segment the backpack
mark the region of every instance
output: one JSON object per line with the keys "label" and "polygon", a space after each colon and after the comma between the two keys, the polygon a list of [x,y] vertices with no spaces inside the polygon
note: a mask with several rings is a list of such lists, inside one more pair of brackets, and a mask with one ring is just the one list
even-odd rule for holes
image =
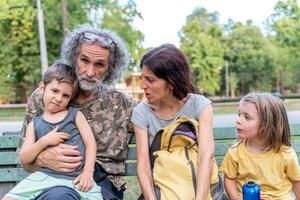
{"label": "backpack", "polygon": [[[159,131],[155,136],[150,149],[150,158],[151,166],[153,169],[153,178],[155,187],[156,195],[159,196],[158,199],[165,200],[169,199],[170,200],[190,200],[195,199],[196,191],[196,181],[198,154],[197,135],[199,132],[199,125],[197,121],[188,117],[179,117],[176,121]],[[218,175],[218,168],[215,160],[212,160],[213,164],[213,172],[211,180],[211,188],[208,196],[208,200],[212,199],[212,195],[216,199],[222,199],[223,191],[222,181]]]}

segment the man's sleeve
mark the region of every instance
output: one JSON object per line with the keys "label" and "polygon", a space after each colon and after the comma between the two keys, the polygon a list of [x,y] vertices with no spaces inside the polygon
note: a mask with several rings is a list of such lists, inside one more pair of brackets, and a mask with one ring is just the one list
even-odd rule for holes
{"label": "man's sleeve", "polygon": [[130,119],[132,114],[133,110],[137,103],[136,102],[134,99],[130,98],[128,101],[128,105],[127,107],[128,111],[130,114],[129,113],[129,118],[127,127],[128,131],[128,144],[130,140],[131,139],[134,132],[133,129],[133,124]]}
{"label": "man's sleeve", "polygon": [[25,115],[21,132],[22,140],[21,138],[18,148],[19,150],[21,146],[22,146],[24,138],[25,138],[26,134],[27,125],[30,123],[35,116],[39,116],[43,111],[43,107],[42,95],[37,88],[31,95],[28,100],[26,108]]}

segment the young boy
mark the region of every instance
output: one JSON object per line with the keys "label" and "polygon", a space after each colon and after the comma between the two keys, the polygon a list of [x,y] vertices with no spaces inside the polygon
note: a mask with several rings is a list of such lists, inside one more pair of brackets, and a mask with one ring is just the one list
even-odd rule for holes
{"label": "young boy", "polygon": [[66,186],[72,188],[78,192],[81,199],[102,199],[101,191],[100,187],[96,185],[93,179],[93,174],[96,157],[96,143],[91,129],[85,117],[77,108],[69,107],[69,103],[76,92],[77,84],[76,76],[71,67],[60,63],[54,63],[45,73],[42,81],[39,85],[39,90],[43,97],[44,111],[42,115],[35,118],[29,124],[26,133],[25,139],[20,151],[20,159],[22,164],[27,164],[33,162],[41,151],[48,147],[58,145],[61,143],[72,145],[76,145],[84,158],[80,166],[75,170],[71,172],[65,173],[58,172],[48,168],[40,168],[35,172],[30,175],[13,188],[4,198],[4,200],[19,199],[33,199],[46,190],[58,186]]}

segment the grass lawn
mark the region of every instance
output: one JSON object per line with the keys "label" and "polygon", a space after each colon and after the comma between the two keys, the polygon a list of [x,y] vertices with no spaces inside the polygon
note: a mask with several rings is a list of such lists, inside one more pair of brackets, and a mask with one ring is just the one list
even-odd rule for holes
{"label": "grass lawn", "polygon": [[[213,105],[214,111],[214,115],[226,114],[230,114],[237,113],[238,107],[238,102],[230,102],[226,103],[214,103]],[[284,99],[284,104],[288,112],[289,111],[300,110],[300,99],[286,99],[285,101]]]}
{"label": "grass lawn", "polygon": [[0,122],[3,121],[23,121],[24,118],[25,108],[1,108],[0,111]]}
{"label": "grass lawn", "polygon": [[[3,121],[23,121],[24,117],[25,108],[0,108],[0,122]],[[238,102],[231,102],[227,103],[215,103],[213,104],[214,110],[214,115],[227,114],[229,114],[236,113],[238,108]],[[300,99],[287,99],[289,100],[284,100],[284,103],[286,107],[287,111],[300,110]]]}
{"label": "grass lawn", "polygon": [[133,177],[125,177],[126,185],[125,198],[123,199],[128,200],[136,200],[139,196],[141,194],[140,189],[138,182],[137,177],[131,176]]}

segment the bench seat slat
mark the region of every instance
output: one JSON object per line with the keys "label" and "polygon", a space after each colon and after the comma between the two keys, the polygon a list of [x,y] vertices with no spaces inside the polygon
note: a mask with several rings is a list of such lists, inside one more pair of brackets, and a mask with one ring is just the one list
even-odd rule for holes
{"label": "bench seat slat", "polygon": [[28,174],[29,173],[25,172],[22,168],[7,168],[5,169],[0,169],[0,182],[14,182],[23,180]]}
{"label": "bench seat slat", "polygon": [[2,165],[15,165],[20,164],[19,157],[17,152],[0,152],[0,169]]}
{"label": "bench seat slat", "polygon": [[128,150],[127,160],[136,160],[136,146],[130,146]]}

